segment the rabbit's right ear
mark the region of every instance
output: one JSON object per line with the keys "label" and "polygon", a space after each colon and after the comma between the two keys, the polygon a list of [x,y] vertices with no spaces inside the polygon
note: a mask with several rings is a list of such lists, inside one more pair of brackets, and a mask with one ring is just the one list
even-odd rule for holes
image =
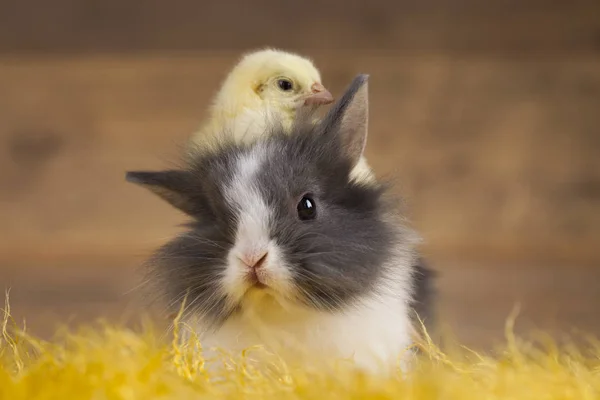
{"label": "rabbit's right ear", "polygon": [[140,185],[148,189],[176,208],[189,215],[193,215],[197,214],[200,204],[196,201],[196,196],[191,178],[191,174],[184,171],[171,170],[167,171],[130,171],[126,173],[126,181]]}
{"label": "rabbit's right ear", "polygon": [[358,163],[364,151],[366,145],[368,130],[368,82],[369,76],[365,74],[361,74],[355,77],[341,98],[325,117],[321,125],[325,135],[338,135],[342,146],[341,151],[355,166]]}

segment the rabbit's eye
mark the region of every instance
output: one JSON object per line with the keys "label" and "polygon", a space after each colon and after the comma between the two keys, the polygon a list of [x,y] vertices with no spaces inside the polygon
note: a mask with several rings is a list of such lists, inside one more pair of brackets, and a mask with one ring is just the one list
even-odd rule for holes
{"label": "rabbit's eye", "polygon": [[297,210],[298,216],[300,220],[313,220],[316,216],[316,205],[314,201],[311,197],[306,195],[300,201],[297,206]]}
{"label": "rabbit's eye", "polygon": [[293,84],[290,80],[281,78],[277,82],[277,83],[280,89],[284,91],[289,91],[293,89]]}

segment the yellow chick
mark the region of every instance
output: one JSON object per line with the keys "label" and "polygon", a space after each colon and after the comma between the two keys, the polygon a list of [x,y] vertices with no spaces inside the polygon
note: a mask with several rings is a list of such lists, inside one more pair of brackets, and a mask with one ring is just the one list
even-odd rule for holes
{"label": "yellow chick", "polygon": [[[245,54],[227,76],[215,98],[209,111],[208,122],[191,136],[187,149],[193,154],[194,148],[210,143],[210,138],[225,133],[233,136],[234,141],[249,142],[269,132],[268,127],[271,121],[279,121],[286,130],[290,127],[298,111],[305,106],[319,106],[332,103],[335,97],[323,86],[319,72],[311,60],[296,54],[273,49],[267,49]],[[353,178],[358,179],[371,179],[373,174],[363,158],[353,172]]]}
{"label": "yellow chick", "polygon": [[281,121],[286,128],[290,126],[298,110],[305,105],[322,105],[332,103],[334,99],[330,92],[322,85],[320,74],[311,61],[296,54],[270,49],[246,54],[228,75],[214,100],[209,113],[208,123],[191,137],[191,146],[202,145],[210,136],[224,131],[234,135],[236,141],[251,141],[265,132],[269,121]]}

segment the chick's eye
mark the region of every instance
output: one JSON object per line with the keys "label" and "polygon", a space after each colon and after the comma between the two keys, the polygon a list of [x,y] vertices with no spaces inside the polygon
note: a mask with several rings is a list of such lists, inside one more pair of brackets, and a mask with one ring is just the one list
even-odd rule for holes
{"label": "chick's eye", "polygon": [[316,216],[316,204],[313,199],[309,196],[304,196],[300,201],[297,206],[297,210],[298,216],[300,220],[313,220]]}
{"label": "chick's eye", "polygon": [[281,90],[285,91],[289,91],[293,89],[293,84],[290,80],[286,79],[279,79],[277,82],[278,85]]}

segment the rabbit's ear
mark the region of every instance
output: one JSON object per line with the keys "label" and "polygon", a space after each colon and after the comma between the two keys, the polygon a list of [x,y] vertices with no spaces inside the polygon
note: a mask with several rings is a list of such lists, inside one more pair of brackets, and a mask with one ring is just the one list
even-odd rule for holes
{"label": "rabbit's ear", "polygon": [[369,76],[365,74],[356,76],[344,94],[329,113],[325,117],[321,126],[323,130],[323,135],[338,135],[342,147],[341,152],[350,159],[354,166],[357,164],[365,149],[368,131],[368,80]]}
{"label": "rabbit's ear", "polygon": [[148,189],[176,208],[189,215],[194,215],[198,212],[199,204],[195,200],[196,196],[194,191],[190,173],[183,171],[170,170],[166,171],[130,171],[126,173],[126,181],[140,185]]}

